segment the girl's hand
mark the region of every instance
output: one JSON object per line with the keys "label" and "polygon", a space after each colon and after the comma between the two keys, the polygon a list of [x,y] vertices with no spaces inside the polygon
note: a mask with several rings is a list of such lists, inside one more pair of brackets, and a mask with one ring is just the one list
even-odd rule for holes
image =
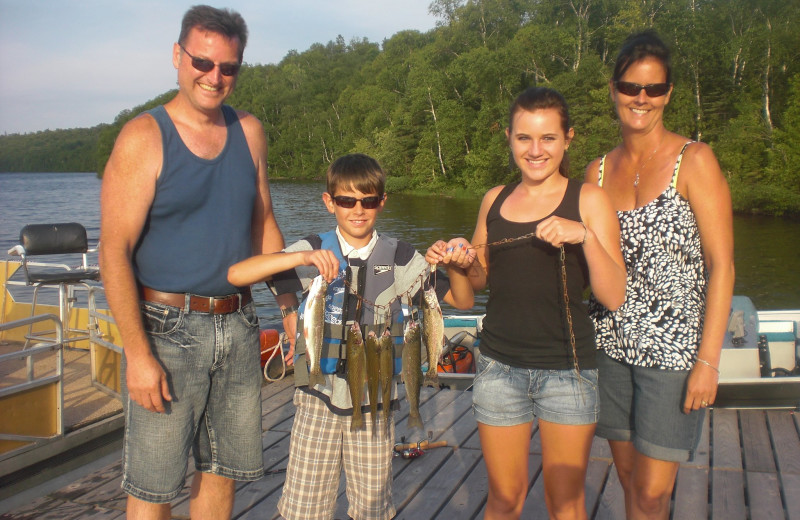
{"label": "girl's hand", "polygon": [[452,239],[448,242],[438,241],[431,246],[426,254],[426,260],[430,263],[436,265],[441,264],[448,266],[466,269],[471,266],[476,257],[476,253],[467,240],[461,237]]}
{"label": "girl's hand", "polygon": [[541,240],[551,244],[556,248],[568,243],[573,244],[583,244],[587,238],[588,232],[588,228],[581,222],[571,220],[560,217],[553,216],[541,222],[536,229],[536,236]]}

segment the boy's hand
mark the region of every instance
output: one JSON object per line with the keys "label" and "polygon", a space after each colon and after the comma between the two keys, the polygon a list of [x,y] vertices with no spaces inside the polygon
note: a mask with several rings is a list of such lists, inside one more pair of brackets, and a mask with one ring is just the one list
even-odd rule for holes
{"label": "boy's hand", "polygon": [[455,238],[446,243],[440,240],[433,244],[428,250],[425,257],[427,262],[435,265],[442,264],[447,266],[465,269],[472,265],[476,257],[476,253],[467,240],[463,238]]}
{"label": "boy's hand", "polygon": [[303,265],[316,267],[325,280],[329,283],[338,276],[339,268],[339,260],[332,251],[324,249],[318,249],[320,250],[306,251],[303,252]]}

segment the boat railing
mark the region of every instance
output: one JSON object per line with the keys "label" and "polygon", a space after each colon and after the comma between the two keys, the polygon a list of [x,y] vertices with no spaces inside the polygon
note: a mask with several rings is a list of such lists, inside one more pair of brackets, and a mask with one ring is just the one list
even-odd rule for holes
{"label": "boat railing", "polygon": [[116,330],[116,325],[113,315],[99,308],[97,303],[99,294],[104,296],[104,289],[100,286],[91,286],[88,292],[89,340],[90,344],[91,376],[92,385],[98,389],[120,400],[120,365],[122,353],[122,348],[114,343],[111,331]]}
{"label": "boat railing", "polygon": [[[63,328],[59,317],[53,314],[43,314],[37,316],[12,321],[0,324],[0,331],[6,331],[40,322],[52,322],[55,332],[54,338],[42,340],[26,349],[22,344],[18,350],[0,355],[0,367],[6,367],[16,361],[25,360],[25,377],[15,375],[14,379],[22,381],[0,387],[0,408],[3,412],[0,416],[0,461],[26,450],[64,435],[63,406],[64,360],[63,354],[64,344]],[[55,367],[39,367],[41,373],[37,374],[35,356],[55,352]],[[7,382],[12,378],[5,374],[3,379]],[[14,374],[20,374],[18,368]]]}

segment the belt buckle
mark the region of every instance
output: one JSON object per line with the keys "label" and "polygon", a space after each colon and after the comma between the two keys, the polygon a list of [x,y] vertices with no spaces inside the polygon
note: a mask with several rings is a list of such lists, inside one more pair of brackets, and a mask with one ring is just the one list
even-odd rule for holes
{"label": "belt buckle", "polygon": [[209,311],[212,315],[216,313],[215,304],[215,299],[213,296],[209,297],[208,298],[209,307]]}

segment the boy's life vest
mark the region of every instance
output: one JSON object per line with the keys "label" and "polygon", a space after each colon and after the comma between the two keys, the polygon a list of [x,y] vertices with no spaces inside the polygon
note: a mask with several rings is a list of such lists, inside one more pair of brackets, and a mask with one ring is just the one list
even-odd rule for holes
{"label": "boy's life vest", "polygon": [[[398,240],[380,235],[372,252],[366,262],[357,261],[357,265],[348,265],[347,259],[343,256],[335,230],[318,235],[321,239],[321,249],[331,250],[340,261],[340,275],[328,285],[325,301],[321,370],[325,374],[344,374],[342,363],[346,363],[346,344],[347,332],[352,322],[347,320],[346,316],[355,316],[361,327],[364,338],[373,330],[379,337],[387,327],[386,319],[390,316],[389,328],[394,346],[394,375],[400,374],[402,366],[403,333],[404,319],[401,302],[397,297],[395,285],[395,255]],[[295,349],[295,382],[297,386],[308,385],[308,367],[306,359],[306,344],[302,333],[307,299],[303,299],[299,307],[297,329],[298,333]],[[359,298],[344,296],[356,292]]]}

